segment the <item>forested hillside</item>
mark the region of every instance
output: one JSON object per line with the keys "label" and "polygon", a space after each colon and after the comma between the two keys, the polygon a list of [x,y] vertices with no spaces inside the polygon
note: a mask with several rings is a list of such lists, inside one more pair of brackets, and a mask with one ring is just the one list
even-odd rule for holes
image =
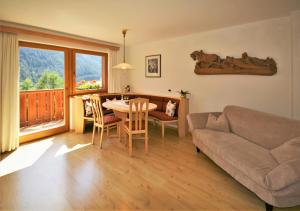
{"label": "forested hillside", "polygon": [[[20,83],[31,81],[32,87],[36,85],[42,77],[46,78],[45,71],[50,73],[60,80],[64,78],[64,52],[46,50],[42,50],[30,48],[20,48]],[[98,70],[101,70],[101,62],[99,62],[99,57],[93,56],[88,55],[78,54],[76,58],[76,81],[78,82],[82,80],[95,80],[97,79],[101,81],[101,72]]]}
{"label": "forested hillside", "polygon": [[35,83],[36,83],[41,76],[45,70],[55,71],[56,72],[62,77],[64,77],[64,55],[62,52],[56,51],[52,51],[38,50],[30,48],[21,48],[20,51],[20,80],[21,82],[25,80],[26,78],[30,78],[34,84]]}

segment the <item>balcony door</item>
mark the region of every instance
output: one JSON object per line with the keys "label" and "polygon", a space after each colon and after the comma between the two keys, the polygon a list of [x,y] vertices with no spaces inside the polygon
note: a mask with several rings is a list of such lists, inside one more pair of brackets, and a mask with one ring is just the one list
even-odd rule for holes
{"label": "balcony door", "polygon": [[25,142],[63,132],[68,130],[69,126],[69,104],[68,95],[69,79],[68,72],[69,50],[66,48],[26,42],[20,42],[19,54],[20,70],[20,79],[19,83],[20,87],[20,142]]}

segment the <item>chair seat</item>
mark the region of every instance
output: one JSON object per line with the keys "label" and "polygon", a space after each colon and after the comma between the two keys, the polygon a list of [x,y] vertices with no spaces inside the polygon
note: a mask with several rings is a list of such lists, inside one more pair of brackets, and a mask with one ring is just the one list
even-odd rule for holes
{"label": "chair seat", "polygon": [[104,125],[106,125],[116,123],[122,121],[121,119],[113,115],[104,115],[103,118]]}
{"label": "chair seat", "polygon": [[[129,121],[126,121],[124,125],[129,131]],[[139,130],[145,130],[145,121],[142,121],[142,128]],[[137,130],[140,128],[135,128],[135,124],[133,122],[132,126],[132,130]]]}
{"label": "chair seat", "polygon": [[162,121],[171,121],[179,119],[177,117],[173,117],[169,116],[165,113],[160,111],[152,111],[148,113],[150,114],[149,115],[158,119]]}

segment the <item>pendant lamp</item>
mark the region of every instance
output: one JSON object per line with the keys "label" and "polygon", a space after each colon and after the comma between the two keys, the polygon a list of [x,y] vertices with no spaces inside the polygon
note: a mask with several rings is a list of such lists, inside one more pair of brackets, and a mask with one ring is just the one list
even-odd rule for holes
{"label": "pendant lamp", "polygon": [[129,29],[124,29],[123,31],[122,29],[123,39],[123,62],[118,64],[114,66],[113,65],[113,69],[128,70],[133,69],[133,67],[129,64],[125,62],[125,37],[128,30]]}

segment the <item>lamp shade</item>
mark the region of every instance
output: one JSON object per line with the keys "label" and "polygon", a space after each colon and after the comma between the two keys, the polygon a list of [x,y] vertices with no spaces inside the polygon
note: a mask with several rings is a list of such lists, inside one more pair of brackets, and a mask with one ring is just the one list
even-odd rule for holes
{"label": "lamp shade", "polygon": [[124,63],[120,63],[112,67],[114,69],[125,70],[129,70],[133,69],[132,65],[131,65],[127,63],[123,62]]}

